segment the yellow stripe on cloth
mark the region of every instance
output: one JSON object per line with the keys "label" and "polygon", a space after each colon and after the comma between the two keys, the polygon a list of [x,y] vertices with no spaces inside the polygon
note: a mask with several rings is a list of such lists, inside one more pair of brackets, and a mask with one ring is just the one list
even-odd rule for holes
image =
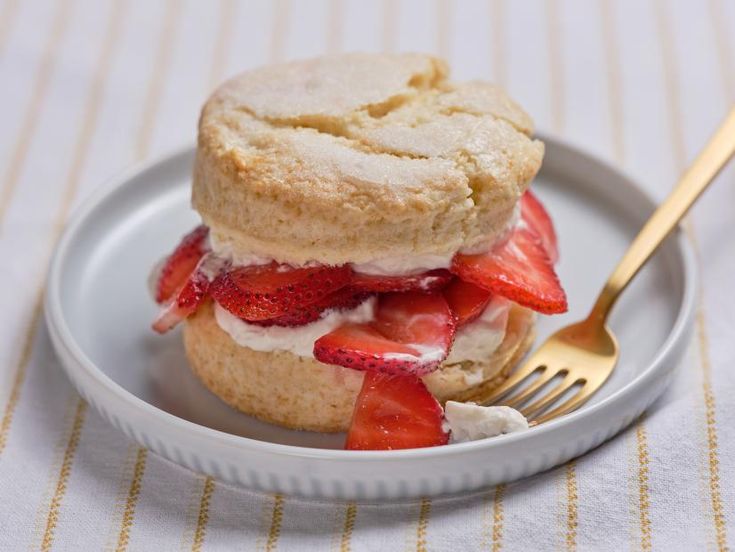
{"label": "yellow stripe on cloth", "polygon": [[55,493],[60,471],[69,441],[70,434],[79,400],[79,395],[72,394],[66,399],[63,413],[57,413],[60,417],[58,436],[54,432],[55,444],[52,450],[45,451],[49,466],[44,491],[39,503],[33,525],[32,537],[29,548],[33,550],[40,550],[46,528],[47,520],[53,497]]}
{"label": "yellow stripe on cloth", "polygon": [[0,424],[0,457],[6,447],[8,437],[13,420],[15,410],[19,401],[21,389],[25,380],[26,375],[38,326],[40,322],[40,317],[42,310],[42,294],[38,293],[29,325],[24,335],[20,357],[16,366],[10,393]]}
{"label": "yellow stripe on cloth", "polygon": [[498,552],[502,549],[503,539],[504,510],[503,501],[506,488],[506,484],[500,484],[495,489],[493,503],[492,545],[492,552]]}
{"label": "yellow stripe on cloth", "polygon": [[131,481],[128,491],[116,546],[115,547],[116,552],[122,552],[126,551],[130,541],[130,535],[133,527],[135,516],[135,511],[141,491],[147,456],[147,451],[143,448],[138,448]]}
{"label": "yellow stripe on cloth", "polygon": [[560,23],[558,0],[548,0],[546,4],[548,52],[550,67],[550,90],[549,90],[551,105],[551,125],[553,130],[558,133],[562,131],[565,124],[565,115],[564,98],[565,92],[563,78],[563,66],[560,37]]}
{"label": "yellow stripe on cloth", "polygon": [[210,74],[209,79],[210,89],[215,89],[223,78],[226,69],[228,56],[231,49],[231,44],[234,32],[234,26],[236,18],[236,10],[237,6],[234,0],[220,0],[220,14],[212,62],[210,68]]}
{"label": "yellow stripe on cloth", "polygon": [[282,523],[283,519],[284,499],[281,494],[276,494],[274,497],[269,529],[265,548],[266,552],[274,552],[277,548],[277,544],[280,536]]}
{"label": "yellow stripe on cloth", "polygon": [[714,33],[714,38],[718,56],[718,61],[720,65],[720,73],[723,83],[726,102],[735,103],[735,61],[731,50],[728,45],[727,38],[731,33],[727,26],[727,20],[724,7],[722,0],[709,0],[710,12]]}
{"label": "yellow stripe on cloth", "polygon": [[[89,151],[93,131],[96,126],[106,81],[109,73],[110,61],[120,34],[120,27],[124,17],[122,1],[116,1],[111,9],[103,44],[94,71],[89,98],[87,103],[80,133],[76,143],[60,209],[55,220],[52,244],[57,241],[78,188],[82,169]],[[41,549],[46,551],[51,549],[63,499],[66,493],[67,486],[86,415],[87,404],[81,397],[78,402],[70,436],[60,469],[54,495],[51,501],[41,545]],[[38,325],[38,315],[34,313],[31,329],[31,335],[27,337],[26,345],[33,342],[36,329]],[[25,363],[22,367],[23,373],[31,354],[24,351]],[[36,308],[40,310],[42,291],[39,290]]]}
{"label": "yellow stripe on cloth", "polygon": [[[116,2],[111,12],[104,43],[94,71],[88,101],[86,105],[81,128],[73,153],[71,167],[67,176],[59,209],[54,220],[52,235],[43,264],[44,268],[48,263],[54,246],[59,237],[77,191],[83,166],[89,151],[92,135],[97,122],[102,95],[109,72],[110,60],[119,36],[120,24],[123,18],[120,2]],[[39,326],[43,300],[43,290],[41,286],[37,292],[31,319],[24,336],[22,349],[16,368],[10,393],[0,424],[0,456],[5,449],[15,410],[20,398],[20,393],[25,379],[35,337]],[[68,17],[68,8],[59,13],[62,19]],[[60,39],[60,35],[50,43],[55,45]],[[0,220],[5,209],[0,205]],[[33,92],[40,97],[41,93]]]}
{"label": "yellow stripe on cloth", "polygon": [[327,24],[327,31],[326,52],[331,54],[340,52],[342,50],[343,36],[344,2],[343,0],[330,0]]}
{"label": "yellow stripe on cloth", "polygon": [[427,552],[427,530],[431,509],[431,499],[425,498],[421,500],[416,530],[416,552]]}
{"label": "yellow stripe on cloth", "polygon": [[622,103],[621,84],[621,66],[616,38],[615,14],[613,9],[612,0],[602,0],[601,11],[602,33],[606,66],[606,72],[608,76],[608,91],[613,151],[614,157],[619,163],[623,165],[625,155],[624,151],[623,120],[624,115]]}
{"label": "yellow stripe on cloth", "polygon": [[283,60],[285,52],[285,44],[289,23],[289,15],[291,8],[289,0],[276,0],[273,4],[273,21],[272,25],[270,49],[269,59],[270,63],[276,63]]}
{"label": "yellow stripe on cloth", "polygon": [[209,521],[209,510],[211,499],[215,489],[215,481],[211,476],[207,476],[204,481],[197,522],[192,545],[192,552],[201,552],[206,532],[207,525]]}
{"label": "yellow stripe on cloth", "polygon": [[68,27],[68,23],[71,10],[71,2],[67,0],[62,0],[58,3],[47,41],[44,46],[40,62],[34,78],[30,100],[24,114],[18,136],[3,178],[3,184],[0,193],[0,231],[1,231],[6,213],[18,184],[38,122],[43,102],[48,90],[51,78],[55,68],[60,45]]}
{"label": "yellow stripe on cloth", "polygon": [[357,513],[357,506],[353,501],[346,505],[345,512],[344,521],[340,543],[340,552],[350,552],[351,548],[351,540],[355,525]]}
{"label": "yellow stripe on cloth", "polygon": [[437,4],[437,20],[436,49],[438,56],[448,60],[451,56],[452,32],[453,5],[450,0],[436,0]]}
{"label": "yellow stripe on cloth", "polygon": [[[111,55],[119,35],[119,25],[123,18],[118,1],[111,11],[108,27],[91,83],[80,132],[73,151],[71,166],[65,184],[59,210],[56,214],[46,256],[43,265],[47,265],[54,245],[58,239],[78,188],[81,171],[88,153],[93,131],[96,125],[102,94],[107,78]],[[15,409],[18,403],[30,360],[34,341],[39,326],[42,307],[43,289],[39,286],[37,291],[30,323],[24,336],[22,349],[13,380],[10,396],[0,426],[0,455],[6,447]],[[60,510],[72,464],[85,418],[86,404],[80,400],[69,440],[59,469],[59,477],[51,500],[41,543],[43,550],[51,548]],[[57,43],[60,39],[60,30],[56,37],[52,37],[51,43]],[[62,20],[68,16],[68,7],[64,7]],[[39,98],[43,95],[37,90],[34,94]]]}
{"label": "yellow stripe on cloth", "polygon": [[168,71],[170,67],[174,41],[180,19],[181,10],[179,4],[174,0],[168,0],[163,18],[164,25],[157,51],[152,73],[144,103],[141,120],[141,126],[139,131],[135,148],[135,155],[138,160],[142,160],[148,155],[157,112],[161,99],[164,84],[168,75]]}
{"label": "yellow stripe on cloth", "polygon": [[727,527],[720,488],[718,441],[716,423],[716,409],[714,392],[711,381],[711,367],[709,355],[709,345],[706,330],[706,322],[704,316],[704,310],[700,307],[697,317],[697,329],[703,374],[703,389],[705,404],[705,413],[708,453],[709,483],[712,513],[715,528],[716,542],[720,551],[728,550],[727,539]]}
{"label": "yellow stripe on cloth", "polygon": [[383,52],[391,53],[396,51],[397,28],[398,14],[396,11],[396,4],[395,0],[383,0],[382,5],[382,10],[381,48]]}
{"label": "yellow stripe on cloth", "polygon": [[505,33],[506,29],[505,14],[505,5],[503,0],[490,0],[490,24],[491,28],[492,50],[493,78],[494,82],[502,87],[507,87],[507,68],[505,46]]}
{"label": "yellow stripe on cloth", "polygon": [[567,550],[571,552],[577,549],[578,510],[578,491],[576,477],[576,462],[573,460],[566,464],[565,469],[566,497],[566,514],[565,545]]}
{"label": "yellow stripe on cloth", "polygon": [[638,461],[638,506],[640,530],[640,549],[644,552],[649,552],[652,548],[652,534],[651,523],[649,513],[650,508],[649,485],[649,458],[646,429],[642,421],[636,425],[636,437]]}
{"label": "yellow stripe on cloth", "polygon": [[[727,550],[727,528],[720,487],[719,458],[716,416],[716,400],[711,381],[711,365],[703,301],[700,295],[696,321],[702,377],[702,386],[706,429],[707,459],[707,476],[709,484],[710,505],[711,509],[708,515],[712,520],[717,547],[721,551]],[[656,23],[661,45],[669,115],[676,168],[680,174],[686,167],[686,148],[684,138],[680,95],[678,85],[677,64],[673,57],[674,47],[671,27],[665,5],[659,0],[655,4]],[[686,226],[698,258],[700,257],[699,247],[691,225]]]}
{"label": "yellow stripe on cloth", "polygon": [[[561,133],[565,124],[565,115],[564,102],[565,90],[563,82],[563,65],[560,40],[560,28],[559,8],[557,0],[550,0],[546,3],[547,11],[547,36],[549,52],[549,66],[552,128],[556,133]],[[574,551],[577,547],[578,509],[578,497],[576,473],[576,462],[572,459],[564,466],[564,479],[566,494],[564,498],[565,506],[565,513],[564,542],[567,550]]]}
{"label": "yellow stripe on cloth", "polygon": [[53,545],[54,533],[58,523],[60,510],[68,487],[68,482],[71,472],[76,452],[78,447],[87,409],[87,404],[84,400],[80,398],[77,403],[75,414],[67,444],[61,465],[59,468],[59,473],[53,496],[51,500],[42,539],[40,548],[44,552],[50,551]]}
{"label": "yellow stripe on cloth", "polygon": [[505,484],[499,484],[492,491],[488,491],[482,500],[481,524],[480,541],[479,548],[483,550],[491,549],[495,552],[502,549],[503,527],[504,516],[503,505],[503,501],[505,490]]}
{"label": "yellow stripe on cloth", "polygon": [[2,11],[0,14],[0,57],[2,57],[4,48],[7,42],[8,37],[10,34],[18,12],[18,8],[20,4],[20,0],[6,0],[3,6]]}

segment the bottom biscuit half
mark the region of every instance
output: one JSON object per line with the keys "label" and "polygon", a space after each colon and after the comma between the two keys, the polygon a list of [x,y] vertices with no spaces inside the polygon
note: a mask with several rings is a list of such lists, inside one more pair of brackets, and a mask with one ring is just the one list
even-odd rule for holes
{"label": "bottom biscuit half", "polygon": [[[184,330],[184,346],[193,372],[208,389],[233,408],[268,422],[293,429],[327,432],[345,431],[349,426],[356,398],[362,385],[363,373],[355,370],[323,364],[311,358],[301,357],[285,351],[261,352],[238,345],[217,325],[211,301],[200,308],[196,314],[187,319]],[[515,305],[511,311],[504,341],[486,364],[466,363],[443,367],[423,379],[428,387],[438,400],[480,401],[504,380],[531,346],[535,335],[535,314],[528,310]],[[470,385],[462,383],[459,370],[483,371],[481,382]]]}

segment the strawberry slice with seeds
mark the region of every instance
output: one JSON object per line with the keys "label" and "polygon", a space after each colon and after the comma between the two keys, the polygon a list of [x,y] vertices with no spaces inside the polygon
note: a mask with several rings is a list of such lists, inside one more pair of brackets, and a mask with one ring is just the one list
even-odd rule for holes
{"label": "strawberry slice with seeds", "polygon": [[264,326],[283,326],[292,327],[301,326],[318,320],[326,310],[330,309],[345,310],[356,308],[371,295],[364,292],[358,291],[351,287],[346,287],[332,293],[316,303],[297,308],[276,318],[256,321],[248,321],[248,323]]}
{"label": "strawberry slice with seeds", "polygon": [[174,251],[164,262],[156,284],[155,301],[160,304],[165,303],[180,289],[199,262],[203,255],[209,250],[207,240],[209,228],[201,224],[188,234],[184,236]]}
{"label": "strawberry slice with seeds", "polygon": [[442,427],[443,411],[440,405],[427,389],[421,380],[414,376],[396,375],[368,371],[365,375],[362,387],[357,399],[346,441],[345,448],[349,450],[390,450],[436,446],[448,444],[449,434]]}
{"label": "strawberry slice with seeds", "polygon": [[490,302],[493,296],[492,292],[486,290],[471,283],[463,281],[459,278],[455,278],[448,286],[444,288],[443,294],[456,320],[457,329],[473,321],[479,317]]}
{"label": "strawberry slice with seeds", "polygon": [[527,190],[521,198],[521,219],[540,236],[544,248],[553,264],[557,263],[559,255],[557,243],[557,239],[553,224],[549,215],[543,205],[531,191]]}
{"label": "strawberry slice with seeds", "polygon": [[384,293],[389,292],[422,291],[428,292],[441,289],[451,280],[452,276],[448,270],[442,269],[436,269],[419,274],[402,276],[389,276],[354,273],[351,284],[355,288],[363,291]]}
{"label": "strawberry slice with seeds", "polygon": [[568,308],[566,295],[560,284],[550,259],[538,234],[532,228],[519,225],[506,242],[487,253],[472,255],[456,254],[453,260],[452,271],[462,279],[538,312],[547,314],[564,313]]}
{"label": "strawberry slice with seeds", "polygon": [[180,288],[168,301],[162,308],[158,316],[152,325],[153,329],[159,333],[166,333],[187,317],[194,313],[207,296],[213,277],[224,268],[225,262],[211,253],[207,253],[199,262]]}
{"label": "strawberry slice with seeds", "polygon": [[212,284],[210,292],[215,300],[223,307],[238,317],[251,321],[266,320],[276,318],[300,308],[320,301],[330,294],[346,286],[350,281],[352,273],[351,268],[346,265],[334,267],[326,266],[295,268],[288,265],[273,262],[266,265],[256,265],[241,267],[222,273]]}
{"label": "strawberry slice with seeds", "polygon": [[455,330],[454,318],[443,296],[438,292],[432,293],[407,292],[380,295],[374,321],[368,324],[345,324],[318,339],[314,346],[314,356],[318,361],[360,370],[380,371],[385,373],[423,375],[435,370],[446,357],[453,341]]}

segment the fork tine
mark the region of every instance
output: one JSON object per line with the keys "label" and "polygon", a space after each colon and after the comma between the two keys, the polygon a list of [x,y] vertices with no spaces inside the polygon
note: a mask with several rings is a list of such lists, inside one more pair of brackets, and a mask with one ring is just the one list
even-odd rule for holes
{"label": "fork tine", "polygon": [[543,370],[546,368],[542,366],[535,366],[531,369],[528,367],[533,366],[529,363],[527,363],[522,366],[518,367],[508,378],[487,397],[482,400],[483,404],[493,404],[500,398],[516,387],[520,383],[537,370],[539,369]]}
{"label": "fork tine", "polygon": [[521,413],[527,417],[531,417],[534,413],[542,411],[547,407],[552,404],[571,388],[573,387],[578,380],[568,375],[566,375],[563,380],[556,385],[547,393],[532,403],[521,409]]}
{"label": "fork tine", "polygon": [[548,421],[568,413],[576,409],[589,399],[593,393],[597,390],[596,386],[586,383],[574,395],[559,406],[536,419],[533,420],[535,424],[540,424]]}
{"label": "fork tine", "polygon": [[518,393],[501,401],[502,404],[515,408],[524,402],[555,377],[558,372],[546,369],[539,377],[528,386]]}

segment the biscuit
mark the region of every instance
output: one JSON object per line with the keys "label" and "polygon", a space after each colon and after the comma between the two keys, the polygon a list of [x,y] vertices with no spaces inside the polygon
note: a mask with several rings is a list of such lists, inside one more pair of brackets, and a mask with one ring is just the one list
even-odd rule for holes
{"label": "biscuit", "polygon": [[[284,351],[262,352],[238,345],[216,323],[212,302],[208,302],[186,321],[184,329],[184,344],[193,372],[208,389],[230,406],[265,421],[295,429],[329,432],[345,431],[349,426],[355,401],[361,388],[364,372],[320,363],[312,358],[302,357]],[[504,341],[485,365],[443,366],[424,378],[427,387],[442,402],[449,400],[478,400],[505,379],[515,364],[529,349],[533,340],[535,314],[521,307],[514,306],[511,311]],[[482,381],[471,385],[463,384],[458,370],[473,370],[478,368],[482,370]]]}
{"label": "biscuit", "polygon": [[294,264],[316,261],[325,264],[362,263],[389,257],[421,255],[450,255],[462,248],[477,248],[489,245],[505,228],[520,197],[540,167],[544,149],[541,142],[531,138],[532,120],[499,87],[483,82],[453,83],[447,79],[447,64],[433,57],[416,54],[346,54],[255,69],[229,80],[210,97],[201,114],[191,200],[217,241],[230,249]]}

